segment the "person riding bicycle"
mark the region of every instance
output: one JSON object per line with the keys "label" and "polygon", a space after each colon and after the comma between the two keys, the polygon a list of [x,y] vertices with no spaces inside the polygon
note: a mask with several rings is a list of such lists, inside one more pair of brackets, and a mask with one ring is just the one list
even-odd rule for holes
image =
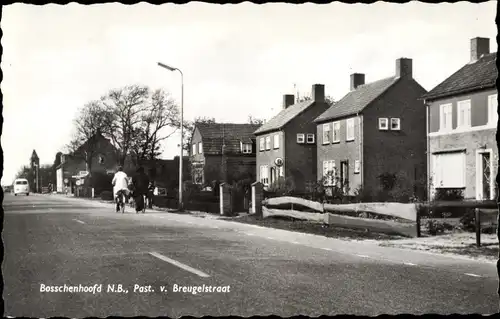
{"label": "person riding bicycle", "polygon": [[147,198],[148,202],[148,208],[151,209],[153,208],[153,203],[154,193],[155,185],[154,181],[150,181],[148,188]]}
{"label": "person riding bicycle", "polygon": [[112,181],[114,198],[116,202],[116,209],[117,213],[120,209],[120,207],[118,201],[118,196],[122,193],[124,194],[127,199],[129,193],[128,188],[128,178],[127,173],[123,172],[123,168],[122,166],[118,166],[117,171],[114,176]]}
{"label": "person riding bicycle", "polygon": [[135,203],[135,208],[137,214],[141,210],[144,212],[145,205],[144,200],[144,196],[147,196],[149,183],[149,178],[145,172],[142,166],[137,169],[137,173],[132,179],[132,183],[134,191],[133,190],[133,195]]}

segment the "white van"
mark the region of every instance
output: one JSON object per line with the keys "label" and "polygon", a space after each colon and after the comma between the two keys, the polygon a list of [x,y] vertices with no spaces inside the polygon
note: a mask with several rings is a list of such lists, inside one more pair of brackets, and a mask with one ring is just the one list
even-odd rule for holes
{"label": "white van", "polygon": [[13,184],[14,191],[14,195],[16,196],[19,194],[26,194],[26,196],[29,196],[29,192],[30,192],[28,180],[23,178],[19,178],[14,181],[14,186]]}

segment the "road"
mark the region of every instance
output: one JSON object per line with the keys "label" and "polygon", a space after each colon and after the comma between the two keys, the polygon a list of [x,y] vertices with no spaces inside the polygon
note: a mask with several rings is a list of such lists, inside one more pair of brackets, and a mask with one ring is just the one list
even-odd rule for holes
{"label": "road", "polygon": [[[110,204],[50,195],[14,196],[6,193],[3,204],[4,214],[3,236],[5,251],[3,267],[5,316],[46,318],[56,316],[75,318],[117,316],[227,316],[278,315],[284,317],[301,314],[311,316],[343,314],[369,315],[409,313],[413,314],[496,313],[498,306],[496,269],[494,264],[393,248],[379,247],[374,244],[320,237],[219,220],[213,220],[162,212],[152,212],[137,216],[129,207],[126,214],[116,214]],[[102,285],[102,292],[40,292],[41,285],[58,287],[65,284],[71,286]],[[228,292],[185,293],[173,291],[174,285],[228,287]],[[108,285],[121,285],[128,293],[107,291]],[[151,292],[133,292],[134,285],[151,286]],[[163,285],[168,292],[160,291]]]}

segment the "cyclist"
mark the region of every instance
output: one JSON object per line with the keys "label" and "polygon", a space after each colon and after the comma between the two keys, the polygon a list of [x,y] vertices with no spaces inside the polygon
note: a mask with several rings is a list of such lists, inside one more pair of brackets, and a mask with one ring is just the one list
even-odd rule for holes
{"label": "cyclist", "polygon": [[116,212],[119,212],[120,208],[118,198],[118,197],[122,192],[125,196],[125,198],[127,198],[129,193],[128,188],[128,178],[127,173],[123,172],[123,168],[122,166],[118,166],[117,171],[114,176],[112,182],[113,188],[113,192],[116,204]]}
{"label": "cyclist", "polygon": [[137,169],[137,173],[132,179],[133,189],[134,189],[133,193],[135,204],[135,209],[137,214],[142,210],[144,214],[145,204],[144,199],[148,192],[149,181],[149,177],[145,174],[143,166]]}

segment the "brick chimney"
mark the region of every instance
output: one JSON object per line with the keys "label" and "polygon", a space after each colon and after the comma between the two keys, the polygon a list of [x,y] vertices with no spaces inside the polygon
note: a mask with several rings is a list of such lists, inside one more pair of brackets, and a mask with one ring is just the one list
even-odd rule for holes
{"label": "brick chimney", "polygon": [[412,78],[412,59],[406,58],[401,58],[396,60],[396,77],[399,77],[404,78],[402,77]]}
{"label": "brick chimney", "polygon": [[474,62],[480,59],[482,55],[490,53],[489,38],[483,38],[478,37],[471,39],[471,61],[469,62]]}
{"label": "brick chimney", "polygon": [[354,73],[350,75],[350,89],[351,91],[356,89],[358,86],[366,84],[365,83],[365,74],[358,73]]}
{"label": "brick chimney", "polygon": [[295,96],[290,94],[287,94],[283,95],[283,109],[285,109],[287,108],[295,103]]}
{"label": "brick chimney", "polygon": [[312,94],[311,96],[313,101],[318,102],[324,102],[325,100],[325,96],[324,85],[322,84],[314,84],[312,87]]}

